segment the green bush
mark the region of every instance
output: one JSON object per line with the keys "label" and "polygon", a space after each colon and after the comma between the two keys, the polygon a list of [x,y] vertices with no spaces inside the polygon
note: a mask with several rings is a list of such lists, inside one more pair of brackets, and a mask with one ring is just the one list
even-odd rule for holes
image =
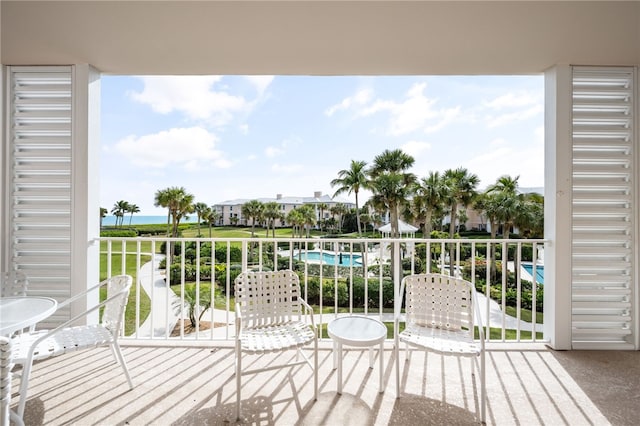
{"label": "green bush", "polygon": [[[317,277],[309,277],[306,284],[307,298],[307,303],[317,305],[320,303],[320,279]],[[336,298],[336,284],[335,280],[329,279],[322,279],[322,295],[323,305],[334,305]],[[338,306],[348,306],[349,296],[347,285],[344,280],[338,280],[337,285],[337,292]],[[305,289],[303,286],[302,291],[304,296]]]}
{"label": "green bush", "polygon": [[124,230],[104,230],[100,232],[100,236],[103,237],[117,237],[134,238],[138,236],[138,233],[134,230],[130,229],[126,230],[122,229]]}

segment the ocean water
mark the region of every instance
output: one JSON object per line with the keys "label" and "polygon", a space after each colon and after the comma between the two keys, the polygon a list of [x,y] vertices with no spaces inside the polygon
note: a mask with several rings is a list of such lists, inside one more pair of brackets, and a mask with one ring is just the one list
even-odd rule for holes
{"label": "ocean water", "polygon": [[[167,216],[152,216],[138,215],[134,214],[132,217],[129,215],[125,215],[123,223],[124,226],[132,225],[149,224],[167,224]],[[114,215],[108,215],[102,219],[102,226],[114,226],[116,218]],[[197,215],[191,215],[187,218],[183,218],[180,223],[197,223]]]}

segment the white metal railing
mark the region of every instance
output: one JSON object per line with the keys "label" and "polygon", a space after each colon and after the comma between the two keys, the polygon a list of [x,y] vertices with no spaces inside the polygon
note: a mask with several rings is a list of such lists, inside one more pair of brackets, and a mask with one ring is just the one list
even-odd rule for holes
{"label": "white metal railing", "polygon": [[[521,239],[405,239],[293,238],[229,238],[101,237],[101,269],[105,275],[128,273],[135,276],[135,283],[127,310],[125,339],[155,341],[160,340],[173,343],[232,339],[234,332],[233,278],[242,270],[293,269],[300,274],[303,297],[313,306],[318,323],[323,324],[340,315],[357,314],[374,316],[386,323],[392,324],[401,277],[407,274],[438,270],[449,275],[450,270],[475,284],[481,296],[480,307],[486,339],[492,342],[542,342],[542,300],[543,284],[538,276],[543,267],[541,255],[545,240]],[[166,263],[173,251],[173,265],[167,270]]]}

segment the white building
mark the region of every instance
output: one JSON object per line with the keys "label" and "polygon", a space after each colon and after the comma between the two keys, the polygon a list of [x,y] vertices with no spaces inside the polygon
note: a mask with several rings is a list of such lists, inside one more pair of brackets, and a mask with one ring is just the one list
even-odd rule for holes
{"label": "white building", "polygon": [[[338,204],[344,204],[348,209],[355,208],[355,204],[348,200],[338,197],[333,198],[328,195],[324,195],[317,190],[312,197],[288,196],[277,194],[275,198],[237,199],[224,201],[213,206],[218,214],[218,220],[217,225],[221,226],[238,225],[246,226],[251,224],[249,219],[242,216],[242,205],[252,200],[256,200],[262,203],[275,202],[278,204],[283,217],[286,217],[289,212],[305,204],[311,204],[315,206],[317,220],[323,220],[331,217],[330,209]],[[275,227],[282,227],[287,226],[286,220],[276,220]],[[326,206],[321,209],[322,205]]]}

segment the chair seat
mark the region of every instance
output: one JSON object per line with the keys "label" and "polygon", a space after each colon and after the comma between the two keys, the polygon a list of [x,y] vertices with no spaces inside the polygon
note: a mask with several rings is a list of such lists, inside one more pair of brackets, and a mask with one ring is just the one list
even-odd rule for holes
{"label": "chair seat", "polygon": [[481,348],[475,343],[466,330],[458,331],[426,326],[422,326],[411,324],[399,334],[399,340],[412,345],[429,348],[430,350],[445,354],[461,356],[476,356],[480,354]]}
{"label": "chair seat", "polygon": [[[87,349],[112,343],[114,339],[110,331],[101,325],[89,325],[65,328],[43,340],[37,346],[34,352],[33,360],[40,360],[70,352]],[[43,330],[30,333],[25,333],[18,335],[12,339],[14,355],[14,359],[16,363],[22,363],[27,359],[29,350],[31,346],[35,341],[48,333],[48,330]]]}
{"label": "chair seat", "polygon": [[280,351],[291,348],[300,347],[305,345],[314,340],[314,333],[312,328],[307,324],[301,321],[289,321],[289,322],[273,324],[266,326],[247,328],[243,329],[240,336],[241,346],[241,350],[250,353],[260,353],[276,351]]}

